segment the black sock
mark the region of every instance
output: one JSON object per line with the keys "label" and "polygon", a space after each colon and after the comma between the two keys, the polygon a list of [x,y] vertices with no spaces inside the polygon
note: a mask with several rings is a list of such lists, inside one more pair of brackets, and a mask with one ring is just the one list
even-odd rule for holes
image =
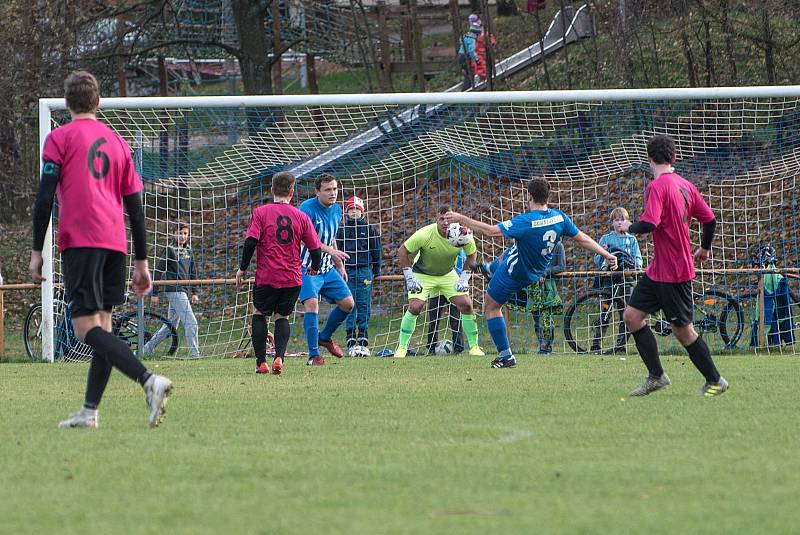
{"label": "black sock", "polygon": [[91,361],[88,373],[86,390],[84,408],[95,410],[97,409],[107,385],[113,367],[106,359],[95,352]]}
{"label": "black sock", "polygon": [[702,337],[698,336],[695,342],[685,347],[692,362],[701,374],[705,377],[706,381],[715,383],[719,381],[720,375],[715,366],[708,347]]}
{"label": "black sock", "polygon": [[115,335],[102,329],[98,326],[91,329],[85,336],[85,343],[92,347],[99,356],[103,358],[112,366],[116,368],[129,378],[137,382],[143,386],[151,374],[135,356],[128,345]]}
{"label": "black sock", "polygon": [[280,319],[276,319],[274,323],[274,332],[276,357],[284,358],[290,335],[290,326],[287,318],[282,318]]}
{"label": "black sock", "polygon": [[657,342],[655,336],[647,324],[643,328],[633,333],[634,340],[641,357],[648,370],[651,377],[661,377],[664,373],[659,357]]}
{"label": "black sock", "polygon": [[267,327],[265,317],[262,315],[253,314],[252,319],[251,339],[256,359],[256,366],[257,366],[266,361],[266,335]]}

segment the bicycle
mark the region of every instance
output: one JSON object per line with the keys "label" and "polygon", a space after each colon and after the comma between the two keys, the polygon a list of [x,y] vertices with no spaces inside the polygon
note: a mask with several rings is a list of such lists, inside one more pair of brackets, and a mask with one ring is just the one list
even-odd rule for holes
{"label": "bicycle", "polygon": [[[54,347],[54,360],[87,360],[91,358],[93,349],[78,340],[72,326],[71,306],[63,300],[63,290],[58,290],[54,298],[54,322],[55,326]],[[42,303],[35,303],[29,308],[24,323],[24,343],[27,355],[32,360],[37,360],[42,353]],[[138,348],[140,327],[137,312],[112,312],[112,333],[120,337],[136,354]],[[164,354],[170,356],[176,352],[178,345],[178,334],[171,322],[157,313],[144,311],[144,342],[148,342],[163,325],[169,329],[168,337],[158,346],[165,349]]]}
{"label": "bicycle", "polygon": [[[635,284],[635,278],[621,271],[609,275],[611,282],[610,286],[592,289],[578,298],[567,310],[564,317],[564,337],[571,348],[577,353],[611,354],[625,351],[630,333],[625,326],[623,319],[623,312]],[[739,301],[722,290],[711,289],[693,293],[695,319],[692,323],[699,334],[718,334],[722,340],[726,349],[733,349],[742,337],[744,326],[744,314]],[[661,336],[668,336],[673,333],[670,324],[661,318],[655,317],[652,331]]]}

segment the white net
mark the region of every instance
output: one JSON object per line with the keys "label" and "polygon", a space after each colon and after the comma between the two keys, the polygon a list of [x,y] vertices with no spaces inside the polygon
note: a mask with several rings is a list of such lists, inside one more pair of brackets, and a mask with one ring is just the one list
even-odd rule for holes
{"label": "white net", "polygon": [[[321,99],[301,105],[263,105],[268,99],[245,101],[241,107],[202,106],[191,99],[168,108],[105,108],[99,116],[129,142],[144,181],[151,264],[157,271],[175,244],[177,222],[188,223],[195,279],[202,279],[185,292],[196,292],[200,301],[191,306],[199,329],[197,352],[185,336],[187,320],[165,296],[156,307],[146,300],[146,310],[168,318],[177,329],[154,350],[155,355],[225,357],[250,353],[247,328],[250,289],[220,282],[234,276],[251,210],[268,199],[270,178],[277,171],[290,170],[298,177],[297,204],[314,195],[312,179],[322,172],[334,173],[340,181],[339,204],[354,194],[365,200],[365,217],[382,237],[380,277],[369,284],[370,310],[367,336],[372,353],[395,348],[406,298],[396,259],[397,248],[417,229],[434,221],[443,204],[485,222],[500,222],[526,210],[525,180],[535,174],[551,180],[551,204],[565,211],[580,228],[596,239],[610,231],[609,212],[618,205],[627,208],[634,221],[642,211],[644,186],[648,182],[645,143],[653,134],[668,134],[676,140],[678,152],[677,172],[694,182],[715,212],[718,224],[710,262],[697,280],[695,322],[714,349],[746,350],[753,344],[785,348],[793,340],[795,319],[781,308],[785,294],[791,312],[798,282],[792,277],[760,276],[768,298],[759,300],[759,275],[731,270],[753,268],[752,250],[767,243],[775,249],[776,268],[798,267],[797,188],[800,111],[799,96],[757,97],[757,90],[742,90],[743,97],[717,98],[710,94],[668,99],[641,91],[634,100],[607,99],[587,100],[583,94],[562,92],[557,100],[545,102],[526,94],[491,102],[492,94],[459,96],[475,103],[428,103],[410,107],[396,104],[332,105]],[[526,353],[549,347],[556,351],[630,351],[633,347],[617,317],[629,291],[591,273],[569,274],[597,270],[592,257],[565,240],[565,274],[554,277],[558,300],[545,306],[529,292],[511,307],[510,333],[516,352]],[[436,298],[428,306],[440,312],[422,314],[410,346],[417,354],[435,352],[440,341],[451,340],[454,352],[465,346],[448,303]],[[511,244],[478,239],[479,261],[489,263]],[[300,355],[307,350],[300,321],[295,318],[289,351]],[[342,347],[360,331],[357,320],[339,328],[335,336]],[[471,292],[478,314],[483,306],[485,279],[476,275]],[[639,239],[645,265],[653,253],[650,240]],[[479,344],[492,348],[484,323],[479,321]],[[693,241],[699,242],[699,227],[692,226]],[[329,309],[323,306],[319,317],[324,321]],[[177,350],[169,352],[172,339],[177,338]],[[658,339],[668,348],[672,338]],[[600,332],[600,348],[593,347]]]}

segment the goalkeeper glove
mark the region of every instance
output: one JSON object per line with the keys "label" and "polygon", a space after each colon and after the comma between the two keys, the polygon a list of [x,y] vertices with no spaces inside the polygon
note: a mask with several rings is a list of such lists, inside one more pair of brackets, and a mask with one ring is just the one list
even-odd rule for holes
{"label": "goalkeeper glove", "polygon": [[403,269],[403,274],[405,278],[406,289],[410,293],[420,293],[423,289],[423,287],[419,280],[415,277],[411,268],[407,267]]}
{"label": "goalkeeper glove", "polygon": [[463,270],[459,278],[454,287],[457,292],[467,292],[469,289],[469,281],[471,277],[472,272],[468,270]]}

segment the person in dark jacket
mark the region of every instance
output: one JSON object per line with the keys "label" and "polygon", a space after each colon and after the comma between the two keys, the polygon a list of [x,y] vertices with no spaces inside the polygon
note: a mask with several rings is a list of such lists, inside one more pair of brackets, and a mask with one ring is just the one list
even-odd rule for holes
{"label": "person in dark jacket", "polygon": [[337,231],[337,243],[338,249],[349,254],[349,259],[344,262],[348,278],[347,283],[354,297],[355,307],[346,320],[348,356],[369,356],[368,322],[371,313],[372,286],[375,277],[380,274],[382,245],[378,231],[366,220],[364,200],[354,195],[346,200],[344,222]]}
{"label": "person in dark jacket", "polygon": [[[151,305],[156,308],[160,302],[159,293],[163,292],[167,298],[169,307],[168,312],[168,319],[176,329],[182,322],[187,343],[190,358],[200,358],[198,342],[198,323],[191,306],[197,304],[199,300],[196,286],[178,282],[163,286],[154,285],[151,300]],[[180,281],[196,279],[192,250],[189,241],[190,229],[188,223],[178,222],[174,244],[167,245],[163,256],[154,271],[153,280],[173,280]],[[151,353],[161,341],[169,335],[168,327],[163,326],[144,347],[144,353]]]}

